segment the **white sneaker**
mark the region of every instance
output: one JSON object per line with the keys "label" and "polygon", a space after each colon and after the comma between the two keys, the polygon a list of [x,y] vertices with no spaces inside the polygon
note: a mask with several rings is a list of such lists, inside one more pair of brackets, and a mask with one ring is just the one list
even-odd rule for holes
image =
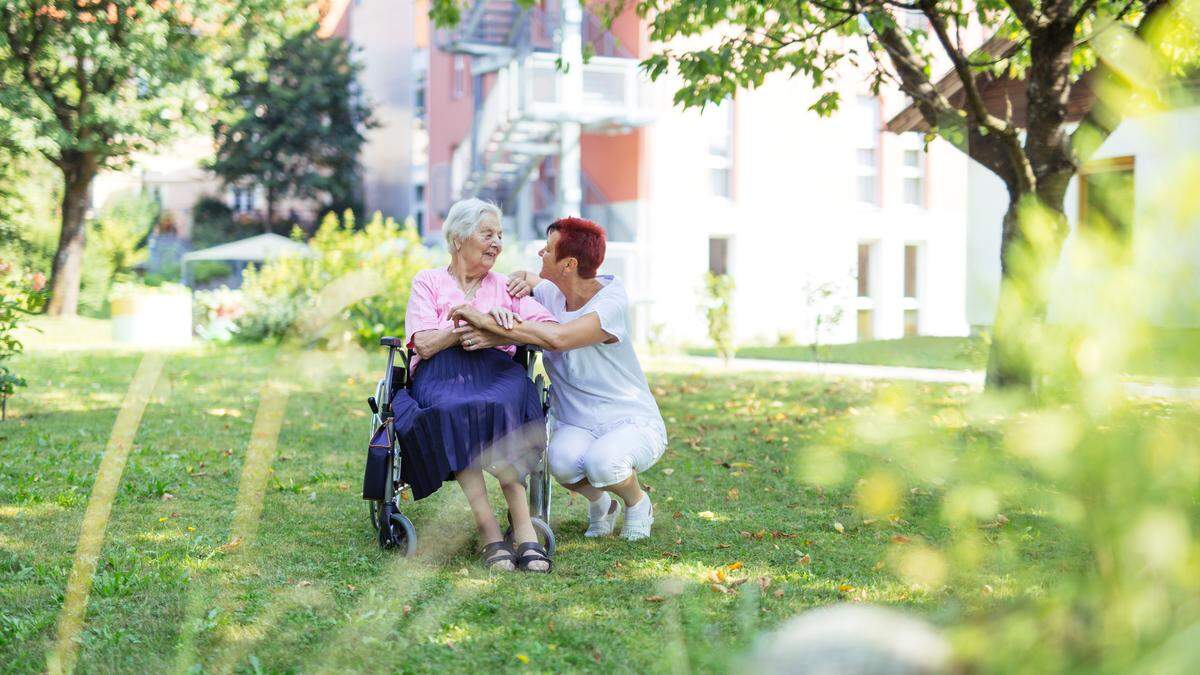
{"label": "white sneaker", "polygon": [[[622,509],[619,501],[614,499],[606,492],[607,501],[601,509],[593,509],[593,504],[589,503],[589,526],[583,536],[592,538],[611,535],[615,526],[615,522]],[[599,515],[594,515],[598,511]]]}
{"label": "white sneaker", "polygon": [[629,541],[635,541],[649,537],[651,533],[651,527],[654,519],[653,514],[653,507],[648,494],[644,494],[642,501],[627,509],[624,523],[620,536]]}

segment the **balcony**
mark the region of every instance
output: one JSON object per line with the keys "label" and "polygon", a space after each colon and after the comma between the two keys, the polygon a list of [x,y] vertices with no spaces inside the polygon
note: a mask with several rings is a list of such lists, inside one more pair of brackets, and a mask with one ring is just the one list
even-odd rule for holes
{"label": "balcony", "polygon": [[637,63],[629,58],[595,57],[584,65],[582,73],[582,95],[579,101],[565,101],[564,74],[557,69],[555,54],[535,52],[511,61],[498,70],[490,91],[476,113],[474,134],[458,146],[452,159],[451,192],[459,197],[482,196],[504,205],[544,158],[558,153],[560,123],[577,122],[588,132],[620,132],[650,123],[652,116],[643,104],[642,85]]}
{"label": "balcony", "polygon": [[[552,0],[527,8],[511,0],[480,0],[466,6],[457,29],[445,35],[439,46],[447,51],[481,57],[481,62],[473,65],[473,73],[489,72],[506,60],[528,52],[560,52],[560,30],[562,23],[562,10],[559,2]],[[581,27],[583,42],[595,56],[634,59],[634,55],[605,29],[601,20],[585,8]]]}

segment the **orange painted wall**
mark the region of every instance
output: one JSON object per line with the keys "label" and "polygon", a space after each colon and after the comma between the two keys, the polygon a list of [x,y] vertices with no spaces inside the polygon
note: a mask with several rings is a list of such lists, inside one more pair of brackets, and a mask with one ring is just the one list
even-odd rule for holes
{"label": "orange painted wall", "polygon": [[[648,172],[641,170],[645,165],[646,129],[637,129],[625,134],[584,134],[581,139],[582,168],[586,176],[608,200],[616,202],[644,199],[648,196],[646,182]],[[648,43],[646,27],[630,6],[613,21],[612,32],[624,49],[641,59],[648,53]]]}

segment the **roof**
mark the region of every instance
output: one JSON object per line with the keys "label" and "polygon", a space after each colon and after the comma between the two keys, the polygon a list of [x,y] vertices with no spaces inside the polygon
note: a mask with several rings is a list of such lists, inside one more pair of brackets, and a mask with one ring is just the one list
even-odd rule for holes
{"label": "roof", "polygon": [[287,255],[310,256],[314,254],[309,246],[274,233],[266,233],[244,239],[219,245],[206,249],[186,253],[181,257],[184,263],[202,260],[231,261],[262,261]]}
{"label": "roof", "polygon": [[[1003,119],[1010,105],[1013,125],[1024,128],[1027,103],[1025,80],[981,74],[976,77],[982,100],[988,111]],[[1085,73],[1072,86],[1067,105],[1067,121],[1079,121],[1090,109],[1096,97],[1089,85],[1090,73]],[[915,104],[911,103],[884,125],[887,130],[896,133],[915,131],[928,132],[930,127]],[[992,36],[971,55],[973,59],[993,60],[1011,55],[1019,46],[1009,39]],[[961,108],[965,97],[961,81],[954,70],[950,69],[943,77],[936,82],[935,88],[955,106]]]}

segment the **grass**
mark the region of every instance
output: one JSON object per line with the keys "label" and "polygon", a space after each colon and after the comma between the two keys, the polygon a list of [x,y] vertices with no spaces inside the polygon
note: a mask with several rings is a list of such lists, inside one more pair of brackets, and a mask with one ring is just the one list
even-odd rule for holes
{"label": "grass", "polygon": [[[800,361],[819,361],[843,363],[967,370],[977,370],[985,367],[987,356],[986,346],[978,338],[918,336],[906,338],[820,346],[815,350],[808,345],[754,346],[739,347],[736,352],[736,358]],[[695,348],[687,351],[694,355],[715,356],[715,349]]]}
{"label": "grass", "polygon": [[[644,476],[659,513],[652,538],[641,543],[584,540],[586,506],[555,491],[553,524],[561,542],[552,576],[488,573],[478,565],[468,509],[454,485],[417,504],[405,503],[423,548],[416,560],[379,552],[358,493],[369,420],[364,402],[382,368],[380,355],[315,355],[308,366],[280,363],[274,349],[248,347],[171,353],[144,416],[113,507],[78,648],[80,670],[87,672],[383,670],[431,672],[513,670],[722,671],[737,666],[761,634],[804,609],[846,600],[896,604],[946,622],[961,600],[901,582],[883,562],[895,536],[944,542],[936,498],[913,494],[900,521],[881,524],[862,520],[851,505],[854,470],[839,488],[819,489],[796,480],[810,446],[877,395],[880,385],[755,376],[651,375],[673,441],[662,461]],[[108,352],[32,352],[15,363],[33,385],[10,401],[10,420],[0,425],[0,661],[8,672],[41,672],[54,635],[82,517],[105,444],[140,355]],[[286,412],[255,538],[231,544],[230,529],[249,440],[266,380],[290,382]],[[1077,564],[1051,526],[1010,513],[1023,530],[1019,549],[1037,586]],[[971,395],[962,387],[919,386],[910,390],[934,409],[961,408]],[[750,580],[725,592],[711,589],[717,572]]]}
{"label": "grass", "polygon": [[[988,346],[981,337],[953,337],[916,336],[897,339],[820,346],[815,352],[810,345],[747,346],[736,349],[736,358],[799,361],[807,361],[962,370],[982,370],[987,366]],[[1200,342],[1200,329],[1157,329],[1151,336],[1146,346],[1131,355],[1127,372],[1133,376],[1164,377],[1200,377],[1200,353],[1195,349]],[[691,355],[716,356],[715,350],[710,348],[693,348],[686,351]]]}

